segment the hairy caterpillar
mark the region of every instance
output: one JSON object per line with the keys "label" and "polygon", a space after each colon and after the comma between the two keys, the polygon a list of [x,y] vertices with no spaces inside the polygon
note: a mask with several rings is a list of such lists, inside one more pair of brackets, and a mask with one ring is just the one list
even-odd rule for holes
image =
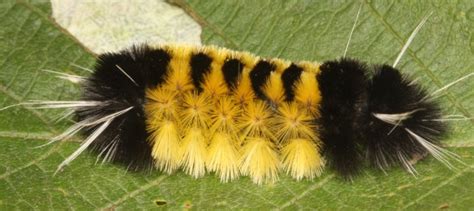
{"label": "hairy caterpillar", "polygon": [[237,178],[239,174],[248,175],[257,183],[276,180],[280,168],[296,179],[312,178],[320,174],[325,162],[344,176],[356,175],[365,159],[383,169],[398,163],[411,171],[413,167],[407,162],[412,158],[430,152],[444,160],[448,154],[436,145],[445,130],[442,122],[422,120],[442,118],[438,106],[427,99],[425,91],[400,74],[398,70],[386,65],[374,66],[375,75],[368,77],[369,66],[358,61],[345,58],[320,64],[308,62],[294,63],[279,59],[263,59],[244,52],[237,52],[215,47],[196,47],[168,45],[156,47],[139,46],[117,53],[101,55],[94,72],[84,83],[84,92],[82,101],[92,105],[78,107],[75,112],[79,124],[89,136],[84,145],[98,152],[104,159],[125,164],[133,168],[148,168],[155,166],[164,172],[171,173],[181,167],[187,173],[195,177],[203,176],[206,171],[216,172],[223,182]]}
{"label": "hairy caterpillar", "polygon": [[[397,70],[389,66],[369,67],[363,63],[349,59],[330,61],[321,64],[308,62],[293,63],[277,59],[262,59],[250,54],[211,47],[165,46],[139,46],[119,53],[102,55],[91,77],[83,79],[84,95],[80,101],[56,105],[75,107],[78,123],[62,136],[69,136],[83,128],[89,136],[78,151],[66,160],[61,167],[67,164],[86,148],[91,148],[106,160],[123,163],[133,168],[147,168],[155,165],[164,172],[172,172],[179,168],[196,177],[202,176],[206,171],[215,171],[223,181],[235,179],[241,173],[249,176],[257,183],[276,180],[280,168],[289,173],[296,179],[311,178],[319,174],[325,162],[347,177],[356,174],[365,159],[382,168],[398,163],[411,171],[411,164],[406,160],[429,151],[443,161],[448,154],[437,146],[440,137],[444,131],[442,123],[427,120],[440,118],[439,109],[420,88],[404,78]],[[370,69],[375,69],[375,75],[369,76]]]}

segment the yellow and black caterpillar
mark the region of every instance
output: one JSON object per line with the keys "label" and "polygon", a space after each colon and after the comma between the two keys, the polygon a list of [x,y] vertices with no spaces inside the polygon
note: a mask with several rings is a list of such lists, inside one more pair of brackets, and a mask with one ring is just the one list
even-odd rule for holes
{"label": "yellow and black caterpillar", "polygon": [[194,177],[201,177],[207,172],[215,172],[224,183],[246,174],[257,184],[276,181],[281,170],[296,179],[313,178],[320,174],[325,166],[335,169],[343,177],[355,176],[365,164],[383,169],[395,165],[400,165],[412,173],[413,168],[409,160],[430,153],[443,162],[451,154],[439,147],[439,141],[446,131],[443,122],[429,120],[442,118],[438,104],[431,101],[424,89],[408,79],[393,67],[386,65],[369,65],[356,60],[345,58],[321,63],[309,62],[292,62],[280,59],[266,59],[244,52],[238,52],[216,47],[196,47],[180,45],[148,46],[142,44],[120,52],[100,55],[94,71],[83,83],[83,95],[81,101],[74,102],[76,123],[61,138],[71,135],[82,129],[88,137],[77,151],[61,164],[60,168],[66,165],[85,149],[90,148],[106,161],[121,163],[132,169],[147,169],[156,168],[169,174],[179,169]]}

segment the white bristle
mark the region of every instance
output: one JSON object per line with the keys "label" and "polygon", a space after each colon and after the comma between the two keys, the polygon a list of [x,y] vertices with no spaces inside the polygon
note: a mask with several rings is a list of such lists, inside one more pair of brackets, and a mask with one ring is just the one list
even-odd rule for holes
{"label": "white bristle", "polygon": [[120,67],[119,65],[115,65],[128,79],[137,86],[139,86],[136,82],[131,76],[127,74],[125,70]]}
{"label": "white bristle", "polygon": [[[71,126],[70,131],[74,131],[74,133],[83,128],[87,126],[92,126],[100,124],[102,125],[94,131],[81,145],[78,149],[62,162],[58,167],[54,174],[55,174],[59,171],[65,166],[67,165],[80,155],[101,133],[106,129],[115,118],[125,113],[133,108],[134,107],[130,107],[125,109],[111,114],[98,119],[94,121],[88,120],[81,121],[81,122],[76,124],[72,127]],[[67,134],[69,135],[63,135],[66,137],[71,135],[71,133]],[[80,123],[82,122],[89,122],[91,123]]]}
{"label": "white bristle", "polygon": [[427,16],[424,17],[411,34],[402,48],[402,49],[394,62],[392,66],[393,67],[395,68],[397,64],[398,64],[402,57],[405,53],[409,46],[412,42],[418,33],[419,31],[433,13],[434,12],[430,12]]}
{"label": "white bristle", "polygon": [[70,82],[78,84],[78,83],[82,83],[87,80],[86,78],[81,76],[70,74],[60,72],[51,70],[44,69],[42,71],[55,74],[57,78],[58,78],[70,81]]}

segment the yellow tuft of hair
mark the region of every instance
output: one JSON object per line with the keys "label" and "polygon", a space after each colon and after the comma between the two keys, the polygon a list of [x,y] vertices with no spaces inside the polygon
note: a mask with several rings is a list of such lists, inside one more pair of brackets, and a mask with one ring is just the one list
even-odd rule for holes
{"label": "yellow tuft of hair", "polygon": [[208,74],[205,78],[203,85],[203,88],[204,92],[213,98],[216,99],[225,94],[229,91],[221,73],[218,71],[212,71],[212,72]]}
{"label": "yellow tuft of hair", "polygon": [[313,140],[317,139],[316,131],[316,127],[314,123],[314,119],[305,109],[300,109],[296,103],[283,103],[278,109],[277,115],[275,119],[275,128],[279,128],[276,134],[278,139],[282,141],[283,144],[287,144],[285,142],[290,139],[301,138]]}
{"label": "yellow tuft of hair", "polygon": [[236,58],[242,62],[244,66],[243,67],[241,75],[239,78],[233,91],[234,98],[239,104],[244,105],[254,100],[255,98],[255,94],[253,90],[249,74],[252,70],[252,69],[260,59],[260,58],[251,54],[247,52],[241,52],[237,54],[234,54],[234,58]]}
{"label": "yellow tuft of hair", "polygon": [[202,85],[204,93],[208,94],[210,96],[214,99],[218,99],[221,96],[229,92],[227,85],[225,82],[224,77],[222,71],[222,67],[225,61],[229,54],[229,51],[225,49],[216,50],[215,48],[206,48],[207,53],[214,59],[211,64],[210,71],[206,76],[205,74],[204,80]]}
{"label": "yellow tuft of hair", "polygon": [[252,66],[253,68],[260,59],[259,57],[247,52],[238,52],[240,53],[235,54],[234,58],[238,58],[245,66],[243,70],[244,71],[250,71]]}
{"label": "yellow tuft of hair", "polygon": [[282,80],[281,77],[281,73],[276,71],[272,71],[270,74],[269,78],[264,87],[263,86],[263,91],[270,101],[272,105],[277,106],[284,101],[285,97],[285,93]]}
{"label": "yellow tuft of hair", "polygon": [[321,64],[317,62],[306,61],[302,61],[298,63],[299,65],[299,66],[303,67],[304,71],[307,72],[318,74],[319,74],[320,70],[320,68]]}
{"label": "yellow tuft of hair", "polygon": [[242,149],[242,157],[240,163],[240,167],[242,175],[249,175],[253,182],[257,184],[268,183],[275,183],[278,179],[278,172],[280,163],[278,157],[274,144],[270,141],[262,138],[250,138],[246,143]]}
{"label": "yellow tuft of hair", "polygon": [[231,136],[226,133],[218,132],[213,135],[209,149],[208,158],[206,164],[209,171],[215,172],[220,178],[221,182],[226,182],[231,181],[235,179],[239,176],[239,155],[238,150]]}
{"label": "yellow tuft of hair", "polygon": [[205,134],[208,130],[208,125],[210,121],[209,113],[213,105],[209,103],[209,99],[205,94],[191,93],[183,94],[181,116],[181,125],[184,135],[181,154],[182,154],[181,164],[185,172],[195,178],[202,177],[205,173],[205,164],[207,157],[207,149],[208,141]]}
{"label": "yellow tuft of hair", "polygon": [[295,101],[304,107],[308,112],[314,116],[319,117],[319,111],[318,106],[321,100],[321,94],[319,90],[318,84],[315,73],[309,71],[305,71],[301,73],[300,80],[296,83],[294,87],[295,93]]}
{"label": "yellow tuft of hair", "polygon": [[161,120],[166,119],[177,119],[178,115],[178,110],[179,108],[177,98],[177,93],[163,88],[157,88],[153,89],[146,89],[146,95],[147,101],[145,104],[145,112],[149,118],[148,124],[158,124]]}
{"label": "yellow tuft of hair", "polygon": [[239,104],[244,105],[250,102],[255,98],[255,94],[252,87],[251,81],[249,75],[250,70],[243,70],[242,75],[240,79],[238,84],[233,93],[234,98]]}
{"label": "yellow tuft of hair", "polygon": [[209,131],[211,135],[217,132],[222,132],[231,134],[233,139],[237,137],[238,130],[236,125],[236,121],[240,114],[240,110],[238,105],[229,97],[223,97],[218,99],[215,105],[214,109],[211,113],[211,125]]}
{"label": "yellow tuft of hair", "polygon": [[273,133],[272,129],[273,129],[272,125],[274,121],[272,117],[272,111],[270,107],[263,101],[252,101],[245,106],[241,116],[238,119],[237,124],[240,131],[240,139],[244,140],[248,137],[258,137],[266,139],[274,140],[276,139]]}
{"label": "yellow tuft of hair", "polygon": [[212,108],[212,104],[208,102],[210,101],[208,96],[204,94],[199,95],[198,93],[191,92],[183,95],[182,103],[181,118],[182,126],[184,130],[191,128],[201,128],[207,130],[210,122],[210,112]]}
{"label": "yellow tuft of hair", "polygon": [[324,161],[321,156],[319,152],[319,146],[310,140],[308,139],[290,139],[287,145],[284,145],[281,151],[282,155],[282,163],[284,170],[294,178],[294,179],[299,180],[304,179],[302,178],[312,179],[316,176],[320,175],[324,165]]}
{"label": "yellow tuft of hair", "polygon": [[274,72],[276,72],[280,74],[282,74],[286,68],[287,69],[290,65],[292,63],[286,60],[280,59],[271,59],[272,64],[275,65],[275,69]]}
{"label": "yellow tuft of hair", "polygon": [[180,151],[180,136],[178,132],[176,122],[168,120],[163,120],[157,128],[148,128],[151,132],[150,139],[152,143],[152,157],[154,158],[156,166],[161,170],[169,174],[176,170],[179,166],[181,157]]}
{"label": "yellow tuft of hair", "polygon": [[182,165],[185,172],[195,178],[198,178],[204,176],[207,156],[207,141],[201,129],[199,128],[190,128],[184,137],[183,140],[182,148],[180,164]]}
{"label": "yellow tuft of hair", "polygon": [[191,68],[189,62],[192,54],[194,50],[191,46],[187,46],[183,45],[184,46],[176,46],[173,48],[169,48],[168,51],[170,51],[173,56],[168,66],[169,71],[167,75],[165,85],[164,85],[167,89],[175,91],[179,93],[183,93],[194,88],[192,81],[190,71],[191,73]]}

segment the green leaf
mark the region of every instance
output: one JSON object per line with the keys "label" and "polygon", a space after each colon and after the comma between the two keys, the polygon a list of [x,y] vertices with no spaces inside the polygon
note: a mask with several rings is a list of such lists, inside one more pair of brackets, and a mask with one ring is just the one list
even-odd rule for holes
{"label": "green leaf", "polygon": [[[71,121],[53,122],[62,112],[47,110],[32,110],[21,106],[0,111],[0,209],[123,209],[182,208],[215,209],[243,208],[266,209],[398,209],[407,208],[412,210],[446,208],[465,210],[474,206],[474,138],[473,121],[452,122],[452,133],[445,142],[449,149],[459,155],[466,165],[456,165],[458,170],[450,170],[431,157],[417,163],[418,178],[398,169],[392,169],[385,173],[369,169],[352,182],[341,181],[329,170],[313,181],[295,181],[284,174],[277,184],[256,186],[246,176],[232,183],[222,184],[213,174],[196,180],[182,173],[163,175],[158,172],[147,173],[131,173],[122,167],[109,164],[95,165],[95,154],[84,153],[67,168],[55,176],[53,174],[58,164],[78,147],[77,142],[65,142],[41,148],[35,148],[63,130]],[[373,63],[392,63],[411,32],[424,16],[433,10],[433,15],[422,29],[398,66],[433,91],[471,72],[474,68],[474,3],[470,1],[336,1],[220,1],[176,0],[176,4],[183,8],[203,26],[203,40],[205,44],[213,44],[239,50],[246,50],[262,56],[279,57],[294,60],[314,60],[321,61],[338,58],[343,54],[346,42],[359,6],[362,2],[361,15],[347,55]],[[51,19],[49,2],[44,1],[3,1],[0,5],[0,108],[31,99],[75,99],[79,92],[78,87],[57,79],[41,70],[48,69],[83,75],[87,74],[70,63],[92,68],[94,56]],[[448,114],[460,114],[472,119],[474,90],[473,79],[468,79],[451,88],[439,99]]]}

